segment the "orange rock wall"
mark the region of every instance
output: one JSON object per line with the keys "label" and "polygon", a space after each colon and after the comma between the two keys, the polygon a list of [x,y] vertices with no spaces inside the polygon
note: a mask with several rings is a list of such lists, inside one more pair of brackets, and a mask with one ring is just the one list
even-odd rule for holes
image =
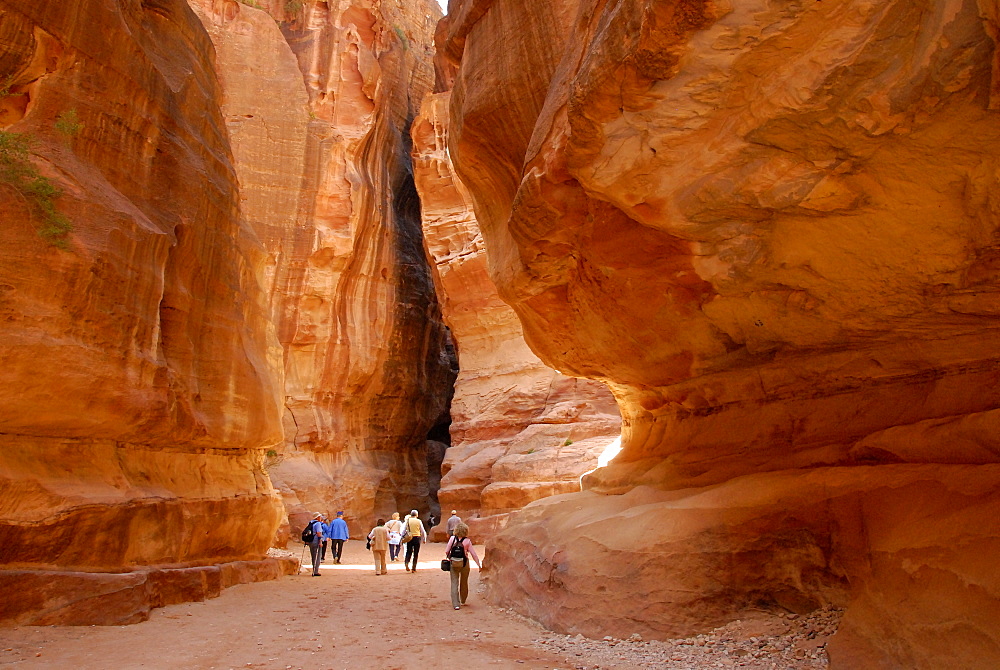
{"label": "orange rock wall", "polygon": [[[276,342],[259,280],[265,258],[253,233],[237,216],[237,191],[212,62],[212,46],[194,14],[182,2],[148,3],[89,0],[70,4],[9,1],[1,10],[3,79],[11,84],[3,130],[33,137],[32,162],[63,191],[56,204],[74,225],[65,251],[39,237],[40,212],[7,182],[1,184],[0,361],[0,567],[29,581],[50,571],[81,573],[187,568],[263,558],[279,520],[281,504],[262,467],[262,448],[281,439],[281,390]],[[90,602],[98,622],[118,619],[114,597]],[[61,132],[58,123],[72,109],[82,125],[76,132]],[[68,586],[60,608],[76,597]],[[27,602],[40,595],[18,590]],[[51,602],[33,611],[43,617]]]}
{"label": "orange rock wall", "polygon": [[[5,5],[4,22],[23,40],[4,57],[16,82],[28,88],[27,115],[6,129],[35,137],[38,166],[64,190],[58,204],[75,226],[68,251],[49,246],[35,233],[36,216],[11,188],[0,189],[5,215],[2,273],[4,326],[0,424],[6,446],[0,452],[5,483],[3,533],[41,534],[39,528],[54,527],[71,540],[54,554],[41,544],[17,545],[3,541],[5,557],[16,551],[18,565],[52,565],[60,555],[81,555],[79,565],[109,567],[127,563],[200,563],[226,553],[241,559],[265,552],[271,523],[277,525],[278,500],[259,467],[259,448],[280,439],[280,380],[272,374],[274,340],[256,275],[263,259],[252,233],[236,217],[236,189],[211,62],[211,45],[196,18],[183,4],[152,8],[92,0],[73,10],[18,2]],[[235,515],[262,514],[259,538],[232,525],[205,544],[164,535],[162,521],[148,528],[149,544],[98,548],[135,521],[123,508],[144,505],[182,514],[191,504]],[[83,125],[78,134],[64,138],[54,126],[58,114],[74,108]],[[119,519],[94,533],[78,532],[97,512]],[[86,26],[101,25],[121,38],[109,41]]]}
{"label": "orange rock wall", "polygon": [[425,244],[434,268],[444,318],[456,343],[460,365],[451,407],[451,447],[445,456],[441,489],[437,492],[444,519],[454,508],[467,523],[476,539],[486,539],[506,523],[510,513],[541,497],[580,490],[580,476],[597,466],[598,457],[620,434],[620,420],[614,399],[603,383],[567,377],[544,365],[526,345],[516,313],[500,299],[488,273],[486,252],[468,191],[455,176],[447,153],[449,92],[428,95],[413,126],[415,178],[421,199]]}
{"label": "orange rock wall", "polygon": [[[292,563],[263,558],[279,529],[289,530],[283,496],[305,509],[336,505],[360,516],[356,532],[380,509],[430,503],[428,465],[441,451],[427,446],[427,433],[445,411],[451,366],[420,238],[419,209],[409,170],[408,122],[433,76],[428,41],[437,13],[405,3],[344,4],[330,17],[328,3],[315,3],[279,20],[236,2],[197,3],[201,18],[183,1],[87,0],[67,5],[12,1],[0,9],[0,129],[32,137],[32,163],[61,190],[55,205],[74,225],[63,251],[39,237],[40,211],[8,182],[0,182],[0,256],[0,380],[0,583],[21,598],[0,605],[0,621],[20,623],[128,623],[144,619],[152,606],[216,595],[220,587],[289,572]],[[304,480],[278,476],[279,468],[303,464]],[[66,131],[66,113],[75,113],[81,127]]]}
{"label": "orange rock wall", "polygon": [[242,214],[267,251],[266,290],[283,356],[285,445],[274,450],[269,471],[283,495],[295,529],[316,511],[344,510],[354,532],[368,531],[375,515],[418,507],[426,513],[433,501],[427,474],[427,433],[445,411],[451,363],[441,357],[446,339],[420,243],[419,207],[410,174],[408,125],[433,81],[430,42],[440,12],[434,2],[306,2],[292,11],[285,2],[262,2],[260,9],[230,0],[191,0],[216,45],[217,67],[225,96],[223,105],[241,186]]}
{"label": "orange rock wall", "polygon": [[[1000,548],[994,510],[1000,491],[995,427],[1000,406],[998,203],[1000,128],[996,111],[996,7],[987,2],[632,2],[456,0],[438,30],[439,76],[454,76],[449,147],[457,174],[470,192],[499,294],[519,315],[528,344],[547,363],[566,373],[607,381],[623,409],[623,453],[584,481],[591,492],[548,499],[530,506],[493,544],[491,596],[560,628],[596,634],[622,620],[659,635],[695,632],[752,606],[802,608],[830,602],[849,604],[844,624],[829,650],[839,667],[944,667],[958,650],[967,667],[991,667],[1000,661],[1000,636],[990,622],[1000,597],[995,574],[975,558]],[[668,493],[654,504],[630,507],[643,485]],[[649,518],[658,518],[667,536],[644,534]],[[698,608],[690,609],[690,593],[705,594]],[[592,604],[611,603],[594,618]]]}

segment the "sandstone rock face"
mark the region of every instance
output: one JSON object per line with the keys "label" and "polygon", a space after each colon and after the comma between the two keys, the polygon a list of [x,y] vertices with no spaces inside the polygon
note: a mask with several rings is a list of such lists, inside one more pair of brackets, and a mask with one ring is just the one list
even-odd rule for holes
{"label": "sandstone rock face", "polygon": [[[830,653],[841,667],[947,667],[992,667],[1000,662],[1000,631],[993,625],[1000,585],[980,557],[997,551],[1000,540],[994,512],[1000,490],[996,433],[1000,355],[998,348],[1000,124],[997,115],[997,10],[994,2],[727,2],[456,1],[438,30],[442,77],[454,71],[449,148],[457,173],[471,196],[500,295],[518,314],[531,349],[559,371],[608,382],[623,411],[623,453],[584,481],[591,492],[535,502],[494,542],[492,596],[563,629],[600,632],[591,611],[596,598],[619,604],[602,614],[664,635],[693,632],[756,603],[789,609],[845,601],[849,609]],[[607,597],[614,587],[650,597]],[[668,631],[653,619],[676,621]]]}
{"label": "sandstone rock face", "polygon": [[[135,585],[145,584],[157,570],[197,568],[226,562],[262,560],[280,519],[281,502],[263,470],[263,448],[281,440],[281,355],[259,280],[266,260],[252,231],[237,217],[237,185],[219,107],[220,93],[211,67],[212,46],[195,15],[181,2],[142,3],[89,0],[66,4],[11,0],[0,9],[0,77],[5,83],[4,132],[33,138],[31,163],[63,191],[55,204],[74,226],[64,250],[48,244],[37,232],[45,212],[8,181],[0,182],[0,255],[0,557],[5,593],[18,592],[44,618],[55,591],[32,592],[29,584],[50,580],[50,570],[66,571],[59,584],[70,590],[93,572],[137,571]],[[94,604],[92,624],[120,619],[113,599]],[[148,605],[151,591],[140,592],[124,590]]]}
{"label": "sandstone rock face", "polygon": [[242,213],[266,250],[266,296],[276,328],[283,362],[285,442],[271,454],[269,473],[284,497],[294,531],[317,511],[345,510],[352,532],[367,532],[375,516],[417,507],[426,513],[434,503],[427,470],[427,434],[446,412],[451,372],[442,325],[422,249],[419,210],[410,170],[408,127],[420,100],[433,84],[430,42],[440,11],[432,0],[417,2],[261,2],[258,8],[228,0],[190,0],[216,44],[217,67],[225,97],[223,104],[241,187]]}
{"label": "sandstone rock face", "polygon": [[[195,3],[201,18],[183,1],[90,0],[65,6],[11,1],[0,12],[0,211],[5,212],[0,269],[0,380],[0,582],[23,597],[0,607],[0,620],[19,623],[128,623],[146,618],[150,607],[214,595],[227,585],[286,574],[292,563],[263,558],[272,541],[292,531],[281,498],[303,500],[300,509],[340,508],[366,517],[403,506],[429,505],[441,445],[428,446],[428,433],[445,412],[451,365],[420,238],[419,209],[409,170],[408,122],[433,76],[428,41],[437,16],[430,4],[376,3],[271,3],[280,25],[264,11],[231,1]],[[61,249],[39,236],[46,208],[15,182],[16,170],[35,167],[62,191],[55,206],[74,226]],[[32,137],[30,157],[13,154],[11,140]]]}
{"label": "sandstone rock face", "polygon": [[[541,497],[580,490],[579,476],[596,467],[599,456],[621,431],[616,403],[603,383],[569,378],[544,365],[527,347],[515,312],[501,300],[489,276],[486,253],[468,192],[454,174],[447,152],[449,92],[428,95],[413,126],[415,179],[421,199],[425,244],[434,266],[444,319],[455,341],[460,365],[451,407],[451,447],[446,453],[439,499],[444,519],[455,508],[478,540],[489,537],[506,523],[510,513]],[[443,527],[431,536],[444,539]]]}

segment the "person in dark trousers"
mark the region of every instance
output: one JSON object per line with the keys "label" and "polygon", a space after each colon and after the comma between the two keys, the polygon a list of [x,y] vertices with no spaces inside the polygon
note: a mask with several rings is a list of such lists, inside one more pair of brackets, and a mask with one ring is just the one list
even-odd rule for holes
{"label": "person in dark trousers", "polygon": [[393,512],[392,517],[386,525],[388,532],[388,537],[390,558],[390,562],[395,562],[398,558],[400,551],[400,544],[403,528],[403,524],[399,519],[399,512]]}
{"label": "person in dark trousers", "polygon": [[321,544],[320,563],[324,562],[326,556],[328,540],[330,536],[330,521],[328,515],[324,514],[321,518],[323,525],[324,536]]}
{"label": "person in dark trousers", "polygon": [[468,595],[468,579],[470,572],[470,556],[481,570],[481,562],[475,551],[471,541],[468,537],[468,525],[459,522],[454,529],[454,534],[449,540],[445,550],[445,557],[451,561],[451,598],[454,609],[459,610],[461,605],[466,603]]}
{"label": "person in dark trousers", "polygon": [[349,533],[347,524],[343,518],[344,512],[338,510],[337,517],[330,524],[329,532],[331,544],[331,555],[335,564],[340,564],[344,542],[349,539]]}
{"label": "person in dark trousers", "polygon": [[[408,533],[411,537],[406,546],[406,553],[404,559],[404,566],[408,572],[416,572],[421,542],[427,535],[423,522],[419,519],[417,510],[412,510],[404,525],[404,536]],[[409,566],[412,558],[412,568]]]}
{"label": "person in dark trousers", "polygon": [[323,516],[318,512],[314,517],[311,523],[314,536],[309,546],[312,565],[312,576],[320,576],[319,567],[322,560],[321,555],[321,547],[324,541],[324,525],[321,520]]}

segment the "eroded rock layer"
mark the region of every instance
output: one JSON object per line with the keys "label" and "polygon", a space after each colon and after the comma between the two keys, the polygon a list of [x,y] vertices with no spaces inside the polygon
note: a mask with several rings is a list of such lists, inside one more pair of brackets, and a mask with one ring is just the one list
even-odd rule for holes
{"label": "eroded rock layer", "polygon": [[215,42],[226,116],[240,181],[244,218],[260,239],[266,253],[266,291],[281,347],[285,385],[284,446],[274,449],[268,463],[271,476],[283,495],[295,529],[314,513],[344,510],[354,532],[368,531],[375,516],[417,507],[426,514],[433,501],[427,473],[427,434],[445,412],[451,374],[446,341],[422,249],[418,203],[410,171],[408,126],[433,82],[430,45],[439,10],[431,0],[416,2],[260,2],[257,7],[228,0],[190,0]]}
{"label": "eroded rock layer", "polygon": [[[212,47],[197,18],[183,2],[146,3],[86,0],[76,3],[42,3],[13,0],[0,7],[0,81],[4,81],[0,261],[0,564],[5,593],[36,603],[35,614],[44,617],[54,597],[71,620],[74,574],[135,571],[137,585],[157,571],[263,559],[279,519],[282,503],[263,470],[263,448],[281,439],[281,381],[276,342],[258,277],[265,261],[254,235],[237,217],[237,190],[212,63]],[[73,226],[68,238],[50,234],[44,182],[18,180],[25,169],[36,169],[62,192],[55,205]],[[91,604],[94,624],[121,619],[113,598]],[[51,578],[46,571],[61,571],[61,591],[31,589]],[[157,598],[172,600],[183,589],[166,580]],[[152,592],[114,588],[147,604]],[[11,151],[14,141],[28,140],[30,155]]]}
{"label": "eroded rock layer", "polygon": [[[230,0],[195,3],[201,18],[183,1],[88,0],[67,7],[15,1],[0,8],[0,203],[3,213],[0,311],[3,315],[0,430],[0,582],[22,598],[0,606],[0,620],[19,623],[129,623],[147,617],[150,606],[214,596],[225,585],[282,575],[292,564],[264,558],[270,544],[290,529],[281,496],[293,502],[294,528],[308,510],[345,508],[360,533],[375,513],[430,504],[442,448],[427,437],[434,424],[445,420],[451,363],[422,247],[418,204],[409,169],[409,121],[433,77],[428,37],[439,15],[430,3],[272,3],[271,12]],[[68,235],[50,228],[60,221],[54,211],[72,223]]]}
{"label": "eroded rock layer", "polygon": [[546,363],[567,373],[609,382],[623,411],[623,451],[613,464],[584,479],[591,492],[535,502],[493,543],[491,596],[566,630],[598,631],[624,622],[661,635],[691,633],[754,606],[801,608],[829,602],[848,603],[844,625],[829,650],[840,667],[946,667],[958,656],[968,668],[1000,664],[1000,631],[990,623],[1000,600],[1000,583],[980,557],[1000,548],[995,509],[1000,492],[999,392],[1000,123],[997,114],[996,5],[985,1],[860,2],[590,1],[454,0],[438,32],[441,78],[454,77],[449,152],[472,199],[500,296],[518,313],[529,345]]}
{"label": "eroded rock layer", "polygon": [[444,318],[456,343],[460,365],[451,407],[451,446],[445,457],[439,500],[445,518],[453,508],[467,521],[476,540],[485,539],[505,524],[510,512],[542,497],[580,490],[580,476],[597,466],[598,457],[620,433],[620,419],[614,399],[602,382],[570,378],[544,365],[527,347],[515,312],[501,300],[489,276],[485,249],[468,192],[454,174],[447,151],[449,92],[428,95],[413,126],[415,179],[421,200],[425,245],[433,265]]}

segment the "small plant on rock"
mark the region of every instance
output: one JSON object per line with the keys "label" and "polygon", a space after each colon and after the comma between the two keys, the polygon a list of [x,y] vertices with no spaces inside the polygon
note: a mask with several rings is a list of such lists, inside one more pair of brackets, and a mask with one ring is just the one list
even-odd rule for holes
{"label": "small plant on rock", "polygon": [[274,449],[268,449],[265,453],[265,457],[262,468],[269,473],[272,468],[280,464],[284,459],[284,454],[278,452]]}
{"label": "small plant on rock", "polygon": [[564,446],[569,446],[573,444],[573,440],[567,438],[563,444],[561,445]]}
{"label": "small plant on rock", "polygon": [[393,29],[395,33],[400,41],[404,52],[409,50],[409,40],[406,35],[403,31],[401,27],[397,25],[393,25]]}
{"label": "small plant on rock", "polygon": [[56,130],[68,138],[77,135],[84,126],[79,120],[78,114],[75,109],[70,109],[58,115],[54,125]]}
{"label": "small plant on rock", "polygon": [[0,186],[10,189],[22,199],[30,212],[39,215],[42,221],[37,233],[51,245],[61,249],[68,249],[67,235],[72,231],[72,225],[68,219],[55,209],[55,200],[63,193],[50,179],[40,174],[37,168],[30,160],[32,140],[28,135],[4,131],[0,131]]}

